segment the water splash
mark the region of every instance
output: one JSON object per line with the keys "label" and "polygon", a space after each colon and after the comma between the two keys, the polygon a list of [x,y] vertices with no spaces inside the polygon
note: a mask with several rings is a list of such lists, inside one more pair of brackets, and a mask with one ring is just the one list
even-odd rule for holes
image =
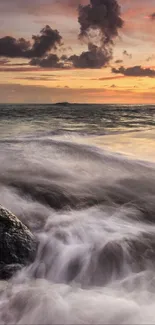
{"label": "water splash", "polygon": [[0,282],[0,324],[137,324],[154,323],[155,291],[155,279],[154,275],[155,259],[155,164],[133,160],[92,147],[47,139],[35,139],[12,141],[1,141],[0,172],[0,202],[19,217],[37,236],[40,242],[36,258],[33,264],[19,272],[8,283]]}

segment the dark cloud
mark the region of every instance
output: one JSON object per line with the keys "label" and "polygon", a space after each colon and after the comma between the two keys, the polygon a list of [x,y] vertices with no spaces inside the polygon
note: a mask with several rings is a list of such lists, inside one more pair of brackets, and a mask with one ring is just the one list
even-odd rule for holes
{"label": "dark cloud", "polygon": [[63,67],[63,63],[62,65],[59,58],[56,54],[50,54],[46,57],[41,59],[37,58],[33,58],[29,63],[30,65],[35,66],[39,66],[45,68],[61,68]]}
{"label": "dark cloud", "polygon": [[47,68],[64,69],[68,69],[72,67],[70,57],[69,59],[66,55],[62,55],[60,58],[57,54],[50,53],[50,54],[46,56],[43,58],[33,58],[29,63],[29,65],[33,66],[37,66],[43,68]]}
{"label": "dark cloud", "polygon": [[[79,55],[74,54],[68,58],[63,54],[60,58],[55,54],[49,52],[52,50],[56,50],[56,46],[61,45],[62,38],[57,30],[53,30],[50,26],[46,26],[41,30],[39,35],[32,36],[32,41],[31,43],[23,38],[17,39],[7,36],[0,39],[0,56],[15,58],[25,58],[30,59],[29,65],[44,68],[101,68],[107,65],[112,58],[112,47],[114,38],[118,35],[118,31],[123,25],[123,21],[120,16],[120,7],[117,2],[117,0],[90,0],[90,4],[86,5],[80,5],[79,4],[79,0],[64,0],[69,6],[72,3],[74,7],[79,5],[79,11],[78,10],[79,15],[78,20],[80,24],[80,37],[85,39],[88,46],[88,50],[83,52]],[[58,6],[62,1],[57,1]]]}
{"label": "dark cloud", "polygon": [[155,21],[155,12],[153,13],[149,16],[150,18],[150,19]]}
{"label": "dark cloud", "polygon": [[116,0],[90,0],[90,4],[85,6],[80,5],[79,8],[79,15],[78,20],[80,24],[80,36],[83,37],[89,37],[90,35],[91,30],[97,30],[100,32],[101,40],[103,44],[107,44],[112,43],[114,38],[119,35],[118,34],[118,29],[123,27],[123,21],[120,16],[121,12],[120,11],[120,7],[117,2]]}
{"label": "dark cloud", "polygon": [[119,64],[124,63],[122,62],[124,61],[119,59],[114,62],[117,64]]}
{"label": "dark cloud", "polygon": [[124,74],[122,75],[127,76],[144,77],[153,77],[151,78],[155,77],[155,70],[148,68],[144,68],[140,66],[135,66],[127,68],[124,68],[122,65],[120,68],[116,69],[117,68],[112,68],[112,72],[118,74]]}
{"label": "dark cloud", "polygon": [[[118,29],[123,27],[123,21],[120,15],[120,7],[117,2],[117,0],[90,0],[90,4],[86,5],[79,5],[79,14],[78,19],[80,26],[80,38],[83,38],[88,44],[88,51],[83,52],[79,55],[72,55],[67,61],[72,63],[73,67],[86,69],[87,68],[101,68],[107,65],[112,58],[112,50],[113,40],[118,34]],[[74,0],[74,7],[79,1]]]}
{"label": "dark cloud", "polygon": [[27,53],[29,52],[30,48],[30,42],[26,41],[25,39],[21,38],[17,40],[15,38],[8,36],[4,36],[6,37],[0,38],[0,56],[14,58],[23,57],[27,57]]}
{"label": "dark cloud", "polygon": [[23,38],[18,39],[8,36],[1,38],[0,39],[0,56],[14,58],[36,58],[34,57],[40,58],[47,54],[51,49],[56,49],[56,46],[61,44],[61,42],[62,38],[57,30],[53,30],[50,26],[46,25],[40,32],[40,35],[32,36],[32,40],[33,42],[32,46],[31,43]]}
{"label": "dark cloud", "polygon": [[124,55],[131,59],[132,58],[132,54],[128,53],[126,49],[125,51],[124,49],[123,54]]}
{"label": "dark cloud", "polygon": [[[112,48],[113,40],[118,34],[118,29],[123,26],[123,21],[120,16],[120,8],[116,0],[90,0],[90,5],[79,5],[79,15],[78,20],[80,24],[80,38],[84,38],[88,43],[88,51],[83,52],[79,55],[71,55],[70,60],[75,68],[101,68],[107,65],[112,58]],[[95,45],[99,43],[99,46]]]}
{"label": "dark cloud", "polygon": [[68,59],[67,55],[63,54],[65,55],[62,55],[60,59],[63,61],[69,60]]}
{"label": "dark cloud", "polygon": [[77,68],[86,69],[91,68],[89,69],[97,68],[95,69],[100,68],[104,66],[108,63],[112,56],[111,50],[101,48],[89,42],[88,47],[88,51],[83,52],[79,55],[73,55],[68,58],[65,54],[59,58],[56,54],[50,54],[46,57],[41,59],[39,58],[34,58],[28,63],[33,66],[38,66],[44,68],[62,68],[60,69],[69,68]]}
{"label": "dark cloud", "polygon": [[118,34],[118,29],[123,27],[123,21],[120,16],[120,7],[117,2],[117,0],[90,0],[90,4],[86,5],[79,5],[79,15],[78,19],[80,26],[80,38],[85,39],[88,44],[88,51],[84,52],[79,56],[75,55],[71,57],[74,66],[80,68],[101,68],[106,65],[112,58],[112,50],[113,40]]}
{"label": "dark cloud", "polygon": [[111,50],[101,48],[91,43],[89,43],[88,46],[88,51],[84,52],[82,52],[79,56],[77,55],[73,55],[68,59],[74,64],[72,65],[76,68],[100,68],[106,65],[112,57],[112,55]]}
{"label": "dark cloud", "polygon": [[34,36],[32,38],[34,42],[34,43],[30,51],[30,56],[33,57],[42,57],[48,52],[52,49],[56,49],[56,46],[61,44],[61,42],[62,38],[57,30],[53,30],[50,26],[47,25],[41,30],[40,35]]}

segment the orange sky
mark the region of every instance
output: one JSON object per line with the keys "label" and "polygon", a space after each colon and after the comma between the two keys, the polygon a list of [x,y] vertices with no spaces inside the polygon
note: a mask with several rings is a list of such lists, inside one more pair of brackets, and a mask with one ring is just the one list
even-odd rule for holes
{"label": "orange sky", "polygon": [[[155,12],[155,6],[154,1],[150,0],[146,1],[142,0],[120,0],[119,3],[121,7],[122,17],[124,21],[124,27],[119,31],[119,35],[114,41],[113,54],[113,58],[108,65],[98,69],[84,69],[70,68],[72,69],[41,68],[37,66],[28,66],[28,59],[0,57],[0,103],[17,102],[40,102],[44,103],[62,101],[100,103],[155,103],[155,73],[151,72],[155,70],[155,20],[149,18],[150,15]],[[23,37],[31,40],[32,35],[37,34],[44,25],[48,24],[54,29],[58,29],[63,38],[64,45],[62,46],[60,55],[64,54],[68,55],[79,54],[87,49],[86,44],[78,39],[79,27],[76,8],[78,1],[60,0],[59,4],[53,0],[40,0],[37,5],[35,1],[15,0],[13,7],[10,0],[1,0],[0,9],[0,37],[11,36],[16,38]],[[118,69],[122,65],[124,69],[136,66],[141,66],[142,75],[131,75],[119,73],[113,73],[112,68]],[[123,62],[118,63],[114,63],[118,60]],[[151,70],[146,71],[147,67]]]}

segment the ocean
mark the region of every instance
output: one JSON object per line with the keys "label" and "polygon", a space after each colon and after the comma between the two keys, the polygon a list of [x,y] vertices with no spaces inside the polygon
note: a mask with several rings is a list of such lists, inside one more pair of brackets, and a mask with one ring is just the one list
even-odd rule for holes
{"label": "ocean", "polygon": [[0,325],[18,324],[22,325],[45,324],[43,325],[66,324],[155,324],[155,162],[155,105],[102,105],[58,103],[49,105],[0,104],[0,204],[16,215],[36,236],[39,242],[38,252],[34,262],[21,270],[8,281],[0,281]]}

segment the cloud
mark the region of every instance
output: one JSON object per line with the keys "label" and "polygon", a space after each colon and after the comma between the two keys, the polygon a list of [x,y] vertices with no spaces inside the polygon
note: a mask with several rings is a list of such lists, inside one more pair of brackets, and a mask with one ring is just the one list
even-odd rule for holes
{"label": "cloud", "polygon": [[0,56],[13,58],[22,57],[27,57],[28,53],[30,49],[30,42],[27,42],[25,39],[21,38],[17,40],[14,38],[10,36],[5,36],[7,37],[0,38]]}
{"label": "cloud", "polygon": [[79,12],[78,21],[80,25],[80,32],[79,37],[85,40],[88,44],[88,51],[84,52],[79,56],[75,55],[71,57],[74,66],[80,68],[100,68],[107,65],[107,64],[112,58],[112,50],[113,40],[118,34],[118,29],[123,27],[123,21],[120,15],[120,6],[118,5],[117,0],[90,0],[90,4],[86,5],[79,5]]}
{"label": "cloud", "polygon": [[120,16],[121,12],[120,11],[120,7],[117,2],[116,0],[90,0],[90,4],[85,6],[81,5],[79,7],[79,15],[78,20],[80,24],[80,37],[90,37],[91,30],[98,30],[100,33],[101,39],[103,44],[107,44],[112,43],[113,39],[117,36],[118,36],[118,29],[122,28],[123,26],[123,21],[121,17]]}
{"label": "cloud", "polygon": [[136,66],[125,68],[122,66],[120,68],[116,69],[117,68],[112,68],[112,72],[118,74],[123,74],[125,76],[143,77],[153,77],[151,78],[155,77],[155,70],[148,68],[144,68],[140,66]]}
{"label": "cloud", "polygon": [[44,81],[48,82],[49,80],[49,82],[53,81],[57,81],[60,79],[56,78],[53,78],[41,76],[34,76],[34,77],[29,76],[27,77],[17,77],[13,79],[16,80],[22,80],[37,81]]}
{"label": "cloud", "polygon": [[79,37],[83,39],[87,42],[88,46],[88,51],[83,52],[79,55],[73,55],[68,59],[72,63],[75,68],[89,68],[93,69],[94,68],[98,69],[103,67],[107,65],[112,58],[112,50],[113,40],[118,34],[118,29],[123,27],[123,21],[120,16],[120,8],[116,0],[90,0],[90,4],[86,5],[79,5],[79,12],[78,21],[80,25],[80,32]]}
{"label": "cloud", "polygon": [[131,59],[132,58],[132,54],[128,53],[125,49],[123,52],[123,56],[124,55]]}
{"label": "cloud", "polygon": [[47,25],[40,31],[40,35],[34,36],[32,38],[34,42],[34,43],[30,51],[30,56],[33,57],[42,57],[48,52],[52,49],[56,49],[56,46],[61,44],[61,42],[62,38],[57,30],[53,30],[49,25]]}
{"label": "cloud", "polygon": [[74,67],[72,60],[65,55],[61,55],[60,57],[56,54],[50,53],[50,54],[46,56],[43,58],[34,58],[28,63],[32,66],[37,66],[42,68],[57,69],[70,69]]}
{"label": "cloud", "polygon": [[[79,0],[65,0],[65,5],[74,7],[79,5],[78,19],[80,26],[80,37],[86,40],[88,51],[84,51],[79,55],[75,54],[69,57],[63,55],[60,59],[56,54],[50,53],[51,50],[56,50],[57,46],[62,44],[62,38],[57,30],[53,30],[50,26],[47,25],[41,30],[39,35],[32,36],[32,41],[31,43],[23,38],[17,39],[10,36],[7,36],[0,39],[0,56],[14,58],[25,58],[30,59],[29,65],[44,68],[79,68],[83,69],[90,68],[94,68],[98,69],[106,66],[112,58],[112,52],[113,40],[118,34],[118,29],[122,28],[123,24],[123,20],[120,16],[120,7],[117,2],[117,0],[90,0],[90,4],[86,5],[80,5],[79,4]],[[60,1],[54,2],[53,3],[61,4],[62,5]]]}
{"label": "cloud", "polygon": [[18,67],[27,67],[30,65],[27,63],[14,63],[10,61],[7,61],[10,63],[6,63],[5,66],[10,67],[15,67],[13,66]]}
{"label": "cloud", "polygon": [[110,77],[106,77],[94,78],[90,79],[90,80],[99,81],[103,81],[112,80],[121,79],[125,77],[123,76],[108,76]]}
{"label": "cloud", "polygon": [[16,39],[10,36],[7,36],[0,38],[0,56],[14,58],[33,58],[35,57],[40,58],[47,54],[51,49],[56,49],[56,46],[61,44],[61,42],[62,38],[57,30],[53,30],[50,26],[46,25],[40,32],[40,35],[33,35],[32,38],[33,43],[32,46],[30,42],[25,40],[24,38]]}
{"label": "cloud", "polygon": [[[56,46],[61,45],[62,38],[57,30],[53,30],[50,26],[46,26],[41,30],[39,35],[32,36],[32,41],[31,43],[23,38],[18,39],[8,36],[0,38],[0,56],[14,58],[25,58],[30,59],[29,65],[44,68],[101,68],[107,65],[112,58],[112,47],[114,38],[118,35],[118,29],[122,28],[123,24],[123,20],[120,16],[120,7],[117,2],[117,0],[89,0],[91,4],[85,5],[85,0],[83,0],[84,5],[79,5],[79,0],[65,0],[65,6],[74,8],[79,6],[78,15],[78,20],[80,24],[80,37],[86,40],[88,50],[83,52],[79,55],[74,54],[68,58],[64,55],[60,58],[55,54],[49,52],[52,50],[56,50]],[[54,5],[63,7],[61,1],[52,0]],[[91,33],[95,31],[95,35]]]}
{"label": "cloud", "polygon": [[149,16],[151,20],[155,21],[155,12],[153,13]]}
{"label": "cloud", "polygon": [[88,51],[83,52],[79,55],[75,54],[69,57],[65,55],[64,55],[59,58],[56,54],[50,54],[46,57],[41,59],[39,58],[33,58],[30,62],[29,64],[33,66],[39,66],[43,68],[52,68],[69,69],[73,68],[90,69],[98,69],[104,66],[106,66],[112,57],[112,55],[111,50],[106,49],[103,49],[89,42],[88,47]]}
{"label": "cloud", "polygon": [[0,66],[0,72],[12,72],[10,73],[15,72],[33,72],[38,71],[41,69],[38,67],[20,67],[16,66],[18,67],[15,66],[11,67],[11,66],[9,67],[5,65],[4,66]]}
{"label": "cloud", "polygon": [[112,80],[121,79],[125,77],[123,76],[111,76],[107,77],[102,77],[94,80],[106,81],[104,80]]}
{"label": "cloud", "polygon": [[119,64],[124,63],[122,62],[124,61],[119,59],[114,62],[117,64]]}
{"label": "cloud", "polygon": [[41,59],[37,58],[33,58],[29,63],[30,65],[35,66],[39,66],[45,68],[63,68],[63,64],[60,63],[59,61],[60,61],[59,57],[55,54],[50,54],[46,57]]}
{"label": "cloud", "polygon": [[72,65],[76,68],[92,68],[90,69],[97,68],[95,69],[100,68],[104,66],[109,62],[112,57],[112,55],[111,51],[105,48],[106,49],[103,49],[91,43],[89,43],[88,46],[88,51],[84,52],[82,52],[79,56],[77,55],[73,55],[68,59],[74,64]]}

